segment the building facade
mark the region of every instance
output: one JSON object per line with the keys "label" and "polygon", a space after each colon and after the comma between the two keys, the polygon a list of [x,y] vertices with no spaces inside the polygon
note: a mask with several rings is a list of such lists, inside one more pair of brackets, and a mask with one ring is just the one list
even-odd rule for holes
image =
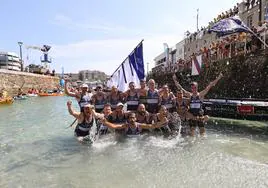
{"label": "building facade", "polygon": [[183,40],[176,44],[176,61],[180,59],[184,60],[185,58],[185,47],[184,49],[185,44],[185,40],[183,38]]}
{"label": "building facade", "polygon": [[[172,57],[173,53],[169,53],[169,58],[171,65],[181,59],[187,61],[185,62],[190,62],[192,56],[200,53],[206,49],[210,48],[218,42],[222,40],[221,38],[217,37],[215,33],[209,33],[208,28],[204,28],[197,32],[189,33],[185,39],[176,44],[176,50],[170,48],[169,52],[174,52],[174,50],[176,54],[176,58]],[[241,3],[237,3],[237,4],[234,8],[229,10],[236,10],[235,15],[239,16],[243,23],[256,32],[260,26],[260,23],[263,23],[264,21],[268,22],[268,0],[258,0],[260,1],[252,0],[246,0]],[[161,65],[167,67],[167,61],[166,63],[165,53],[163,52],[154,59],[157,71]],[[261,34],[262,39],[264,34]],[[266,36],[268,33],[266,31]]]}
{"label": "building facade", "polygon": [[91,70],[81,70],[80,72],[79,70],[78,76],[79,80],[83,81],[84,82],[101,81],[105,81],[108,76],[103,72],[94,70],[93,71]]}

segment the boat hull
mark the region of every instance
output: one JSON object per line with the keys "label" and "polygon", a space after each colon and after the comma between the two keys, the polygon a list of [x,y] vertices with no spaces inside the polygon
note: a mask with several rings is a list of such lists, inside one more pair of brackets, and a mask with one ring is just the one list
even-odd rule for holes
{"label": "boat hull", "polygon": [[62,93],[40,93],[37,95],[41,97],[54,96],[64,96],[64,94]]}
{"label": "boat hull", "polygon": [[6,97],[8,98],[0,99],[0,105],[6,105],[13,104],[14,101],[15,100],[10,97]]}

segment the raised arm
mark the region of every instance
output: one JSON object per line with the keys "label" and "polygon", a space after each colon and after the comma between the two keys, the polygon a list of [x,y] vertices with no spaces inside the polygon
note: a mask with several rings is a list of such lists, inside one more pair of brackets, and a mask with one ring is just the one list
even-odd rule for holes
{"label": "raised arm", "polygon": [[218,77],[213,81],[209,83],[209,84],[205,89],[201,91],[199,95],[200,95],[201,98],[204,98],[205,96],[213,86],[215,86],[218,82],[223,76],[223,75],[221,72]]}
{"label": "raised arm", "polygon": [[77,119],[79,119],[80,113],[73,110],[72,106],[72,102],[70,101],[68,101],[67,104],[69,114],[73,116]]}
{"label": "raised arm", "polygon": [[67,86],[69,82],[70,81],[65,80],[65,84],[64,89],[65,87],[65,93],[69,96],[73,97],[77,97],[78,98],[77,94],[69,91],[69,90]]}
{"label": "raised arm", "polygon": [[93,116],[97,119],[103,119],[104,118],[104,114],[98,113],[94,111],[96,110],[92,109]]}
{"label": "raised arm", "polygon": [[160,128],[166,125],[168,122],[167,118],[165,118],[161,121],[153,124],[142,124],[140,125],[142,129],[149,129],[156,128]]}
{"label": "raised arm", "polygon": [[185,90],[179,83],[177,80],[176,76],[174,73],[173,77],[172,77],[176,87],[178,87],[176,88],[182,91],[183,91],[183,95],[190,98],[191,97],[191,93],[190,92]]}
{"label": "raised arm", "polygon": [[103,117],[102,122],[103,124],[110,128],[115,129],[125,129],[126,127],[126,125],[124,124],[114,124],[106,120],[108,119],[104,118]]}

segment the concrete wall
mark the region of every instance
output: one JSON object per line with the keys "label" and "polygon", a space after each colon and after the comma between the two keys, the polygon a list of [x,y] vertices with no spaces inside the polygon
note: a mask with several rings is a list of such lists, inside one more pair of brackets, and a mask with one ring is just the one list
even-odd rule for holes
{"label": "concrete wall", "polygon": [[52,89],[58,86],[59,86],[59,79],[56,75],[55,77],[35,74],[24,72],[10,71],[8,70],[0,69],[0,90],[5,89],[8,93],[9,95],[13,96],[17,94],[18,89],[22,87],[23,92],[27,92],[29,88],[37,88],[35,89],[43,88]]}

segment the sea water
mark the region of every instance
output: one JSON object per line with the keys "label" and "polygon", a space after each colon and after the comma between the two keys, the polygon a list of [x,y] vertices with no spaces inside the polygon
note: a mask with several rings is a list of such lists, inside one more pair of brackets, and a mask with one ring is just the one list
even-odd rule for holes
{"label": "sea water", "polygon": [[[37,97],[15,102],[9,106],[0,106],[0,188],[11,187],[42,187],[46,188],[55,187],[106,187],[153,187],[214,187],[242,187],[268,187],[268,138],[253,136],[246,134],[239,134],[219,132],[212,130],[208,130],[206,139],[188,137],[168,139],[160,136],[144,136],[119,140],[112,134],[101,138],[91,145],[80,144],[73,135],[73,128],[66,128],[73,122],[74,118],[68,114],[66,103],[69,97]],[[77,102],[73,99],[74,109],[78,110]]]}

